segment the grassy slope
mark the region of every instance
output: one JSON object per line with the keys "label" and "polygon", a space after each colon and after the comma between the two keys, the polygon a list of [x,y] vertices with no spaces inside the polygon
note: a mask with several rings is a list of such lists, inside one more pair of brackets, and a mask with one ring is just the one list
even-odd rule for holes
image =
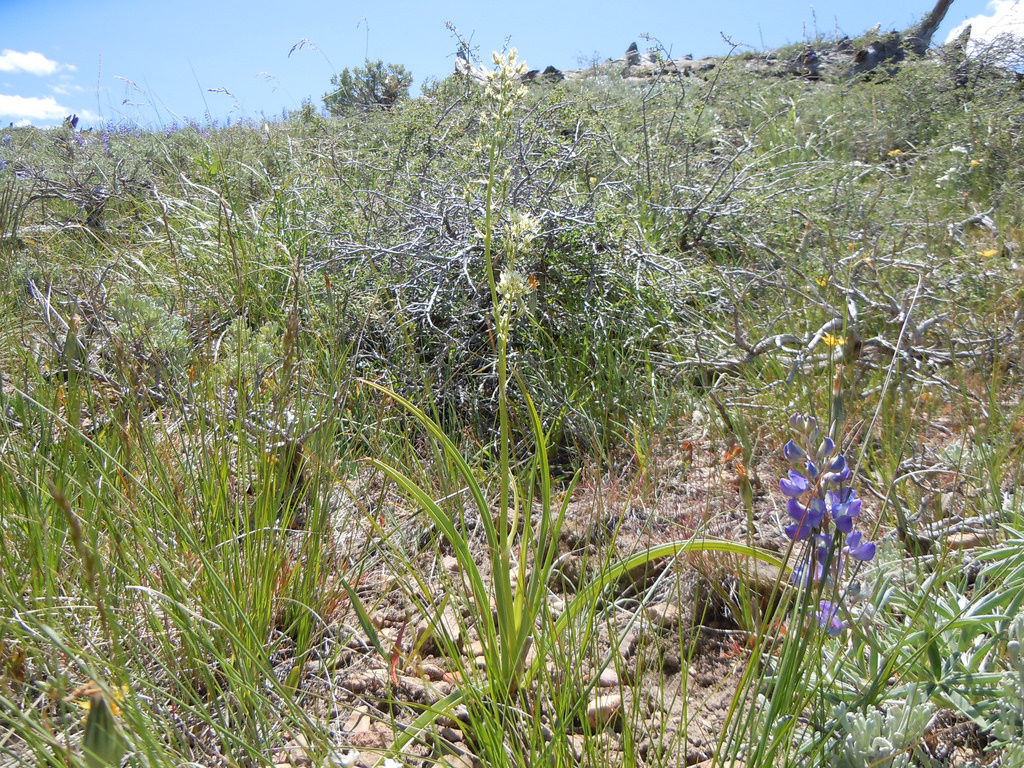
{"label": "grassy slope", "polygon": [[[436,565],[409,538],[420,526],[362,461],[384,457],[446,500],[459,491],[423,434],[396,405],[357,379],[373,379],[414,400],[456,440],[486,488],[496,488],[494,340],[479,238],[489,125],[481,125],[482,90],[453,80],[390,111],[325,120],[310,109],[274,125],[189,126],[173,133],[12,129],[0,132],[0,257],[4,258],[0,486],[3,544],[0,639],[1,758],[53,765],[76,761],[80,713],[70,694],[88,679],[129,689],[120,718],[135,764],[258,764],[298,732],[321,757],[331,745],[332,704],[302,686],[306,662],[340,653],[345,628],[359,627],[347,584],[372,608],[393,589],[415,602],[436,589]],[[1024,100],[1008,79],[978,73],[967,90],[954,90],[946,67],[929,59],[879,83],[758,79],[732,60],[709,76],[636,85],[612,78],[536,88],[518,108],[496,188],[498,233],[513,231],[524,212],[540,221],[539,236],[509,265],[534,286],[510,335],[510,363],[539,407],[556,476],[620,477],[656,502],[664,446],[700,412],[710,444],[733,449],[743,468],[735,506],[753,508],[757,475],[771,485],[790,412],[842,415],[840,435],[874,500],[875,538],[888,544],[866,578],[876,618],[849,641],[857,654],[824,644],[806,711],[821,731],[784,736],[794,749],[834,751],[835,704],[870,712],[920,681],[935,704],[1010,733],[1022,705],[988,676],[1002,670],[1024,564],[1006,538],[1019,529],[1021,267]],[[988,538],[983,579],[967,583],[956,553],[935,542],[908,562],[901,542],[924,540],[944,510],[971,519]],[[513,394],[514,455],[526,457],[531,425],[522,398]],[[729,748],[773,731],[749,712]],[[548,690],[535,699],[572,709]]]}

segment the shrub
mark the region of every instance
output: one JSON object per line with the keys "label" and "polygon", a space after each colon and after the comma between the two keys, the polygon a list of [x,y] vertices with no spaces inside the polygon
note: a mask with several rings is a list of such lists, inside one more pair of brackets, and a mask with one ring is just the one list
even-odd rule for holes
{"label": "shrub", "polygon": [[334,90],[324,95],[323,102],[330,113],[337,116],[353,109],[366,111],[377,108],[387,108],[408,97],[408,92],[413,80],[412,75],[403,66],[390,63],[386,65],[380,60],[373,62],[367,59],[363,68],[345,69],[339,74],[334,75],[331,80]]}

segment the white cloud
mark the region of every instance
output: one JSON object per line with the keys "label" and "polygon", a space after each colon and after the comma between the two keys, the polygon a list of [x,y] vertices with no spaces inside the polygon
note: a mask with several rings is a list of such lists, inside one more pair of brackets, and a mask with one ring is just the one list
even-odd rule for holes
{"label": "white cloud", "polygon": [[1008,33],[1024,38],[1024,2],[1020,0],[990,0],[987,9],[990,15],[980,15],[967,19],[951,31],[948,36],[946,42],[950,42],[957,38],[968,24],[972,26],[971,37],[971,42],[975,44],[982,44],[990,41],[998,35]]}
{"label": "white cloud", "polygon": [[29,97],[0,94],[0,118],[4,123],[13,122],[17,125],[27,125],[31,124],[42,125],[59,123],[68,115],[76,113],[83,122],[102,122],[101,116],[90,110],[75,109],[59,103],[56,99],[50,96],[44,97]]}
{"label": "white cloud", "polygon": [[57,62],[49,59],[41,53],[32,51],[24,53],[5,48],[0,54],[0,71],[11,72],[25,72],[40,76],[46,76],[55,74],[63,67]]}
{"label": "white cloud", "polygon": [[73,93],[80,93],[84,90],[81,86],[74,84],[64,83],[60,85],[50,85],[49,88],[53,93],[65,96],[69,96]]}
{"label": "white cloud", "polygon": [[61,119],[72,111],[62,106],[52,97],[28,97],[0,94],[0,117],[34,120],[52,120]]}

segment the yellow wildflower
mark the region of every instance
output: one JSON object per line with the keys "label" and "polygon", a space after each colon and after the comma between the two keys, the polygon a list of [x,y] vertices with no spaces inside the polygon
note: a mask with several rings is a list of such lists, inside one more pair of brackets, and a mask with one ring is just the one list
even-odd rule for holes
{"label": "yellow wildflower", "polygon": [[988,249],[978,252],[978,255],[984,258],[990,258],[998,254],[1000,252],[996,249],[992,248],[993,249]]}
{"label": "yellow wildflower", "polygon": [[127,697],[130,691],[129,685],[109,686],[110,696],[105,696],[102,688],[94,681],[89,682],[73,690],[70,698],[79,699],[83,698],[87,700],[75,702],[87,714],[91,709],[93,702],[98,700],[96,696],[101,695],[107,701],[114,716],[120,717],[122,713],[120,705]]}
{"label": "yellow wildflower", "polygon": [[887,155],[890,157],[896,157],[902,154],[902,150],[897,148],[888,152]]}
{"label": "yellow wildflower", "polygon": [[821,287],[826,287],[830,280],[830,275],[823,275],[823,276],[816,278],[816,283]]}
{"label": "yellow wildflower", "polygon": [[826,345],[833,348],[845,344],[845,337],[837,336],[827,333],[823,335],[823,340]]}
{"label": "yellow wildflower", "polygon": [[93,680],[72,692],[72,698],[88,697],[87,701],[81,704],[87,712],[82,743],[82,750],[87,768],[107,768],[118,765],[126,749],[125,739],[115,719],[120,716],[121,712],[118,702],[124,699],[128,691],[127,686],[110,689],[110,696]]}

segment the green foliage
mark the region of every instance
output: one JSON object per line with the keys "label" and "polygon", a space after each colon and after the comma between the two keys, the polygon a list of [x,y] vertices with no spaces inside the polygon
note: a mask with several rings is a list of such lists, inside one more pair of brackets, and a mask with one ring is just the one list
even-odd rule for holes
{"label": "green foliage", "polygon": [[867,714],[856,712],[841,712],[837,718],[840,725],[841,750],[834,757],[831,764],[839,768],[858,768],[867,765],[883,768],[906,768],[914,760],[916,765],[928,764],[928,758],[918,746],[933,716],[933,708],[916,686],[911,686],[903,702],[890,702],[885,709],[874,709]]}
{"label": "green foliage", "polygon": [[147,380],[151,384],[158,384],[169,375],[181,376],[188,351],[188,339],[182,318],[171,310],[143,294],[129,291],[122,287],[111,297],[110,316],[112,321],[111,336],[113,354],[112,373],[128,372],[134,381]]}
{"label": "green foliage", "polygon": [[350,71],[348,68],[330,78],[333,89],[323,96],[324,105],[331,114],[340,115],[352,110],[386,109],[395,105],[408,97],[408,91],[413,81],[412,75],[403,66],[390,63],[386,65],[380,60],[372,62],[367,58],[364,67],[356,67]]}
{"label": "green foliage", "polygon": [[[474,747],[493,765],[614,761],[662,767],[692,761],[694,711],[668,725],[699,673],[650,693],[646,656],[627,656],[628,637],[660,660],[734,652],[742,687],[716,752],[720,762],[762,754],[785,766],[930,759],[927,711],[971,725],[1008,764],[1020,757],[1021,507],[1021,278],[1024,109],[1009,74],[978,58],[962,90],[936,60],[911,61],[877,83],[761,76],[754,55],[696,76],[630,81],[597,66],[587,77],[523,90],[514,78],[483,84],[453,75],[409,99],[406,70],[376,62],[337,76],[329,120],[309,104],[280,120],[181,125],[150,133],[116,125],[89,132],[0,129],[0,372],[0,636],[0,715],[11,760],[40,765],[82,765],[87,726],[70,692],[91,678],[128,686],[114,720],[131,765],[265,764],[287,740],[305,736],[313,764],[325,763],[349,714],[339,676],[371,652],[394,664],[397,681],[366,695],[378,725],[393,727],[395,759],[435,760],[416,744],[461,701]],[[712,573],[728,608],[729,648],[702,629],[655,627],[646,609],[712,551],[779,567],[782,556],[756,547],[781,527],[774,481],[786,417],[796,409],[850,425],[843,450],[857,473],[880,554],[848,582],[845,636],[806,641],[781,567],[769,596]],[[458,688],[433,702],[399,698],[430,638]],[[624,701],[621,733],[590,728],[584,712],[606,670],[618,670]],[[384,620],[399,603],[430,626],[401,635]],[[482,670],[465,645],[481,642]]]}
{"label": "green foliage", "polygon": [[1024,638],[1024,616],[1017,616],[1010,624],[1007,634],[1006,657],[1006,669],[1000,680],[1000,696],[995,715],[992,732],[994,737],[1000,742],[1011,745],[1020,750],[1024,745],[1024,689],[1024,659],[1021,649]]}

